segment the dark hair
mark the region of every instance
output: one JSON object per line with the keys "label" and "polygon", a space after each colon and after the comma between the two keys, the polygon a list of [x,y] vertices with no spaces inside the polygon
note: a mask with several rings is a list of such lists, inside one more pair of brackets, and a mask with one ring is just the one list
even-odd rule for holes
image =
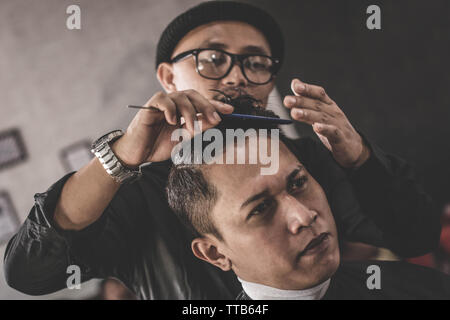
{"label": "dark hair", "polygon": [[[210,213],[218,198],[219,192],[215,186],[205,178],[203,171],[206,164],[174,164],[171,169],[169,175],[166,190],[169,206],[183,223],[193,232],[195,236],[201,236],[205,234],[211,234],[220,240],[224,240],[217,228],[211,220]],[[258,101],[250,96],[242,95],[232,99],[228,98],[226,102],[234,106],[236,113],[250,114],[263,116],[278,117],[275,113],[257,106]],[[277,125],[273,123],[265,121],[234,119],[223,119],[216,128],[225,134],[226,129],[278,129]],[[226,142],[222,145],[225,149]],[[267,135],[270,136],[270,130]],[[205,148],[206,144],[201,147]],[[281,133],[279,137],[283,137]]]}
{"label": "dark hair", "polygon": [[210,213],[218,197],[218,191],[215,186],[208,182],[202,172],[199,165],[174,165],[171,169],[166,190],[170,208],[174,211],[183,224],[187,226],[195,236],[200,236],[206,234],[212,234],[220,240],[222,240],[222,236],[214,225],[210,217]]}

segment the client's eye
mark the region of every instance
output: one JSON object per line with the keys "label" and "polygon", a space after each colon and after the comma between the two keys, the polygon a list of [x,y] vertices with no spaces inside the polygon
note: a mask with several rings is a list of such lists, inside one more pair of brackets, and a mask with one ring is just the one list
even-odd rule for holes
{"label": "client's eye", "polygon": [[289,192],[295,192],[301,190],[305,185],[307,181],[307,176],[302,176],[292,181],[289,187]]}
{"label": "client's eye", "polygon": [[265,199],[264,201],[259,204],[251,211],[247,217],[248,220],[251,216],[260,215],[264,213],[270,208],[272,204],[272,200],[270,199]]}

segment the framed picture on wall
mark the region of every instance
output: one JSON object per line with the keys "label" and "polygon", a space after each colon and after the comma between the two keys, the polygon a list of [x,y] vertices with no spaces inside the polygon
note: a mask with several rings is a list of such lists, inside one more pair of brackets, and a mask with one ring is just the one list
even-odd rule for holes
{"label": "framed picture on wall", "polygon": [[69,172],[76,171],[85,165],[92,159],[93,155],[90,150],[91,148],[91,142],[87,140],[82,140],[71,145],[61,150],[60,155],[61,160],[65,169]]}
{"label": "framed picture on wall", "polygon": [[23,161],[27,158],[27,154],[25,146],[20,130],[17,128],[6,130],[0,132],[0,170],[10,166],[14,165]]}
{"label": "framed picture on wall", "polygon": [[18,217],[14,209],[11,199],[9,195],[6,191],[0,191],[0,244],[7,242],[13,235],[17,230],[20,224]]}

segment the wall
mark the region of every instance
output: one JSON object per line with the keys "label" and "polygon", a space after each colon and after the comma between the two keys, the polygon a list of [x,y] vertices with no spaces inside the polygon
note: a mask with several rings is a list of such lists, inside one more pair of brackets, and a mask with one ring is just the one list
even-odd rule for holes
{"label": "wall", "polygon": [[[128,104],[142,104],[155,92],[161,89],[154,75],[154,56],[156,44],[160,34],[168,21],[198,1],[191,0],[151,1],[142,0],[124,1],[114,0],[76,1],[47,0],[43,1],[1,0],[0,5],[0,86],[1,90],[0,121],[0,131],[15,127],[21,130],[29,156],[28,161],[0,170],[0,190],[7,190],[21,221],[25,219],[34,202],[33,197],[35,193],[44,191],[53,183],[66,173],[59,154],[62,149],[83,139],[91,140],[113,129],[126,127],[136,111],[124,108]],[[3,274],[4,243],[0,248],[0,299],[32,298],[18,293],[6,285]],[[66,25],[66,8],[71,4],[78,4],[81,8],[81,30],[67,30]],[[62,292],[51,297],[73,298],[90,295],[93,291],[94,283],[79,292],[75,290]]]}
{"label": "wall", "polygon": [[[419,179],[441,208],[446,203],[450,203],[450,145],[448,141],[450,134],[450,73],[450,44],[449,40],[450,20],[450,2],[446,0],[420,1],[389,1],[347,0],[293,1],[249,0],[245,2],[257,4],[272,14],[281,25],[286,41],[286,62],[278,78],[278,89],[282,95],[289,94],[291,78],[298,77],[306,82],[323,86],[331,98],[335,100],[353,124],[374,142],[388,151],[404,158],[415,167]],[[367,7],[375,3],[381,7],[381,30],[370,30],[366,29]],[[303,134],[312,134],[308,125],[297,125],[298,130]]]}

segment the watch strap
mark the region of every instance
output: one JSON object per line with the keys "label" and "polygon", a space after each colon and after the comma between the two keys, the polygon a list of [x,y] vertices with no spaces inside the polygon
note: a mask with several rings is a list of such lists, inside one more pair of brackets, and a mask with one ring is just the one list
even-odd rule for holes
{"label": "watch strap", "polygon": [[111,149],[110,144],[121,137],[124,133],[120,130],[115,130],[106,134],[95,141],[92,145],[91,151],[98,159],[108,174],[117,182],[122,184],[125,183],[130,183],[138,179],[142,174],[140,165],[137,169],[128,168],[124,165],[120,161]]}

